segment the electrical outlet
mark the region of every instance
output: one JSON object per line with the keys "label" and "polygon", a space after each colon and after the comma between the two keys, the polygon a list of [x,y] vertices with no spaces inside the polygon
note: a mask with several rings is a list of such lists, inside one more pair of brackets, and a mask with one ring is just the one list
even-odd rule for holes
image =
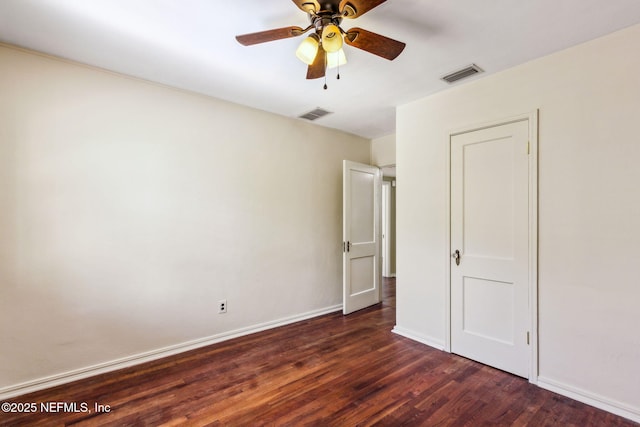
{"label": "electrical outlet", "polygon": [[227,300],[220,300],[218,303],[218,313],[221,314],[226,313],[227,311]]}

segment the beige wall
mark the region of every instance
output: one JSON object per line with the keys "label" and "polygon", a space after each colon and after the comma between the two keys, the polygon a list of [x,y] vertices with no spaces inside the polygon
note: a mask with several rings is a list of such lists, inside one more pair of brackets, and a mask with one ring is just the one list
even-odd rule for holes
{"label": "beige wall", "polygon": [[[370,163],[370,141],[354,136],[208,98],[5,47],[0,50],[0,395],[22,390],[15,386],[133,357],[227,336],[236,332],[341,308],[342,159]],[[228,314],[217,315],[217,301],[228,299]]]}
{"label": "beige wall", "polygon": [[637,330],[640,320],[640,284],[635,260],[640,259],[640,168],[636,165],[640,155],[638,124],[640,117],[640,54],[640,25],[400,107],[397,126],[398,199],[397,239],[398,249],[397,323],[400,329],[436,346],[445,343],[445,290],[449,255],[447,251],[447,156],[449,131],[462,127],[490,122],[539,109],[539,379],[541,384],[640,420],[640,335]]}
{"label": "beige wall", "polygon": [[371,152],[372,164],[378,166],[387,166],[396,164],[396,134],[392,134],[387,136],[374,139],[371,142]]}

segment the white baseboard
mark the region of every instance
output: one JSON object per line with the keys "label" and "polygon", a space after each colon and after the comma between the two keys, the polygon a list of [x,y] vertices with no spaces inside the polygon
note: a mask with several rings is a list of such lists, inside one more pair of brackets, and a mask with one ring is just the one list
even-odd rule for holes
{"label": "white baseboard", "polygon": [[445,343],[440,340],[420,334],[398,326],[396,325],[392,330],[392,332],[405,337],[429,346],[435,348],[439,350],[444,351],[445,347]]}
{"label": "white baseboard", "polygon": [[284,318],[194,340],[137,354],[130,356],[74,370],[29,381],[11,386],[0,388],[0,400],[4,400],[78,380],[159,359],[247,335],[320,316],[342,310],[343,306],[341,304]]}
{"label": "white baseboard", "polygon": [[[619,402],[612,399],[553,380],[539,375],[532,383],[542,388],[562,395],[628,419],[640,423],[640,408]],[[392,331],[397,334],[429,346],[444,351],[446,346],[441,340],[435,339],[403,328],[396,325]]]}
{"label": "white baseboard", "polygon": [[537,378],[537,386],[545,389],[565,396],[581,402],[634,421],[640,423],[640,408],[631,406],[597,394],[541,376]]}
{"label": "white baseboard", "polygon": [[[6,387],[0,389],[0,400],[10,399],[22,395],[83,379],[100,374],[114,371],[225,341],[235,338],[324,315],[342,310],[342,304],[276,320],[166,347],[82,368]],[[537,379],[538,386],[592,406],[640,423],[640,408],[635,407],[539,375]],[[440,340],[414,332],[396,325],[392,332],[442,351],[444,351],[445,344]]]}

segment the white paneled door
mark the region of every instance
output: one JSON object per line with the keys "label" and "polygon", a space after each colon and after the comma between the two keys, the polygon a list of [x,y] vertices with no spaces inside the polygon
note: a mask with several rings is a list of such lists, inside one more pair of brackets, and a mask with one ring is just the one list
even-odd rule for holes
{"label": "white paneled door", "polygon": [[379,169],[375,167],[348,161],[344,161],[343,166],[343,313],[347,314],[375,304],[381,301],[380,288],[381,265],[380,258],[380,213],[381,175]]}
{"label": "white paneled door", "polygon": [[451,348],[452,352],[523,377],[528,377],[530,361],[529,340],[529,160],[529,121],[524,120],[451,136],[451,143]]}

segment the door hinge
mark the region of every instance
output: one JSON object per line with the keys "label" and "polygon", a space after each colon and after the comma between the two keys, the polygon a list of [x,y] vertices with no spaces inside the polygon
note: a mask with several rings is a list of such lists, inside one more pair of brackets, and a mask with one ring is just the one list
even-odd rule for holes
{"label": "door hinge", "polygon": [[351,245],[349,241],[345,242],[343,240],[343,252],[345,253],[350,252],[350,247]]}
{"label": "door hinge", "polygon": [[527,155],[531,154],[530,153],[530,141],[527,141]]}
{"label": "door hinge", "polygon": [[528,330],[526,334],[526,340],[528,346],[530,343],[530,333]]}

